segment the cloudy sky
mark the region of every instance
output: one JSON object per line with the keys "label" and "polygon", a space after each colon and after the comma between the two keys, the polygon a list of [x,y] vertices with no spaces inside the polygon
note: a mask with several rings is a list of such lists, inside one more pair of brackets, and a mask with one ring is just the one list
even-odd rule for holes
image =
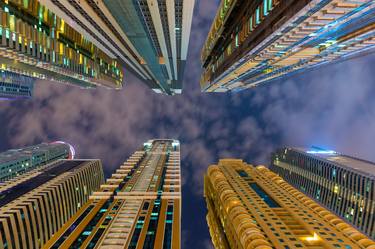
{"label": "cloudy sky", "polygon": [[223,157],[240,157],[253,164],[269,164],[270,154],[275,148],[283,146],[307,146],[316,145],[366,159],[375,161],[373,145],[375,138],[375,54],[369,56],[331,65],[268,84],[255,89],[233,94],[202,94],[199,88],[200,68],[199,53],[216,10],[217,0],[197,0],[188,60],[184,82],[184,93],[180,96],[165,96],[154,93],[131,75],[127,75],[126,84],[122,91],[112,91],[104,89],[86,90],[48,82],[37,82],[33,100],[13,102],[0,102],[0,151],[46,141],[61,140],[74,144],[80,158],[101,158],[108,176],[136,149],[146,140],[153,138],[171,138],[180,139],[182,147],[183,209],[183,248],[210,248],[210,241],[205,219],[205,207],[202,188],[203,182],[203,174],[208,166]]}

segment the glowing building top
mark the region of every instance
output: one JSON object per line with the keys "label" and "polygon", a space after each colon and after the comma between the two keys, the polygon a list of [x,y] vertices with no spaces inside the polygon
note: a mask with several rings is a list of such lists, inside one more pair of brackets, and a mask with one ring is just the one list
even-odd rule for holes
{"label": "glowing building top", "polygon": [[273,154],[270,169],[280,175],[286,181],[342,218],[373,239],[375,239],[375,163],[349,156],[341,154],[332,150],[327,150],[315,147],[309,149],[299,148],[283,148],[278,150]]}

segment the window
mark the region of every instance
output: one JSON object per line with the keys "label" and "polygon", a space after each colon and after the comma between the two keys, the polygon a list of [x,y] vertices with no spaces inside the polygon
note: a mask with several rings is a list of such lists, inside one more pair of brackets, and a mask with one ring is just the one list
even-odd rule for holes
{"label": "window", "polygon": [[248,174],[243,170],[237,170],[237,173],[242,177],[248,177]]}
{"label": "window", "polygon": [[269,207],[273,208],[277,208],[282,207],[271,197],[256,183],[249,183],[249,185],[258,195]]}
{"label": "window", "polygon": [[171,248],[172,240],[172,232],[173,214],[173,205],[168,205],[167,210],[166,222],[165,229],[164,238],[163,249],[169,249]]}
{"label": "window", "polygon": [[143,227],[145,217],[144,216],[140,216],[138,219],[137,223],[132,236],[129,247],[127,248],[131,249],[135,249],[137,245],[140,234]]}
{"label": "window", "polygon": [[256,10],[256,24],[258,25],[260,22],[260,10],[259,6]]}

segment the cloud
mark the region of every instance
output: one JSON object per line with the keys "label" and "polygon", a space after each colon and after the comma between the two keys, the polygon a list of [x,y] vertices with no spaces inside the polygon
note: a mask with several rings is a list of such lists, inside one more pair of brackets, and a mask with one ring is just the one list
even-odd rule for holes
{"label": "cloud", "polygon": [[45,141],[62,139],[73,144],[81,157],[102,158],[109,173],[114,170],[118,165],[124,159],[146,140],[157,137],[168,137],[181,139],[184,171],[184,183],[192,183],[193,189],[199,196],[202,192],[202,176],[208,165],[216,162],[221,157],[241,157],[252,163],[268,164],[270,152],[277,147],[285,145],[296,146],[322,145],[351,154],[374,160],[371,145],[375,138],[375,101],[371,96],[374,91],[372,65],[374,59],[369,57],[343,63],[292,78],[285,82],[277,82],[249,91],[236,94],[209,95],[190,90],[198,87],[198,82],[185,82],[187,90],[182,96],[162,96],[152,92],[135,79],[130,80],[123,91],[110,91],[105,89],[85,90],[67,86],[42,82],[36,84],[35,95],[33,101],[9,102],[0,106],[0,113],[4,126],[9,131],[7,138],[13,147]]}
{"label": "cloud", "polygon": [[[117,168],[119,164],[145,141],[152,138],[175,138],[181,140],[182,152],[183,191],[192,193],[194,197],[202,201],[203,175],[210,164],[215,164],[221,157],[235,157],[242,158],[253,164],[268,164],[270,160],[270,153],[279,146],[305,146],[316,145],[330,148],[352,155],[375,161],[373,146],[375,139],[375,90],[373,65],[375,65],[374,55],[328,66],[278,81],[250,90],[234,94],[203,94],[199,90],[200,66],[199,55],[218,1],[197,1],[187,67],[185,71],[184,92],[181,96],[162,96],[154,93],[131,75],[126,79],[127,83],[122,91],[115,91],[103,89],[87,90],[55,83],[43,82],[36,83],[34,99],[30,100],[0,103],[0,120],[2,129],[8,132],[0,134],[2,143],[10,144],[13,148],[45,141],[64,140],[74,145],[80,158],[99,158],[103,160],[107,175]],[[192,238],[185,242],[185,249],[194,244],[198,248],[212,248],[207,237],[196,241],[194,231],[185,232]],[[204,213],[204,207],[198,210]]]}
{"label": "cloud", "polygon": [[339,151],[360,156],[371,160],[375,160],[373,153],[368,145],[375,137],[375,115],[375,101],[372,95],[375,89],[373,82],[374,74],[372,68],[375,58],[371,56],[364,58],[348,61],[303,74],[288,80],[279,87],[274,85],[260,89],[254,99],[256,105],[263,105],[262,119],[266,125],[264,129],[274,134],[278,134],[283,144],[308,146],[314,144],[332,147]]}

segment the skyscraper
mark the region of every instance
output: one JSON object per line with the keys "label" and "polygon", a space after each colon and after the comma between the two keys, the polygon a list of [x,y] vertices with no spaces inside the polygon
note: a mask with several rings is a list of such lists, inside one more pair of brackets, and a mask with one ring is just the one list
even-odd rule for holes
{"label": "skyscraper", "polygon": [[124,0],[104,0],[97,3],[98,8],[103,8],[103,2],[117,22],[120,28],[119,32],[121,32],[126,38],[127,43],[132,44],[131,48],[134,54],[136,54],[139,61],[146,72],[146,82],[154,91],[164,93],[171,95],[181,93],[182,89],[182,79],[186,62],[195,0],[140,0],[136,1]]}
{"label": "skyscraper", "polygon": [[75,154],[74,149],[70,144],[64,142],[56,141],[57,142],[39,144],[18,149],[13,149],[0,153],[0,182],[3,181],[8,180],[18,175],[22,174],[26,172],[60,159],[73,159]]}
{"label": "skyscraper", "polygon": [[104,176],[100,160],[60,160],[28,172],[0,186],[0,248],[9,249],[41,248],[51,237],[55,233],[87,202],[90,194],[95,190],[99,189],[100,185],[104,182]]}
{"label": "skyscraper", "polygon": [[222,0],[213,24],[202,51],[201,58],[204,70],[201,80],[202,91],[215,92],[237,91],[257,86],[275,79],[286,76],[335,61],[373,52],[375,47],[375,5],[374,1],[368,0],[268,0],[253,1]]}
{"label": "skyscraper", "polygon": [[151,140],[147,142],[116,170],[99,191],[93,193],[90,197],[90,201],[79,210],[76,215],[59,230],[43,248],[112,248],[126,248],[130,249],[141,248],[165,248],[180,248],[181,214],[181,190],[180,167],[180,146],[177,140]]}
{"label": "skyscraper", "polygon": [[33,78],[11,72],[1,70],[0,73],[0,100],[24,99],[31,98],[33,90],[34,81],[35,81]]}
{"label": "skyscraper", "polygon": [[142,0],[138,1],[120,0],[106,0],[94,1],[90,0],[72,1],[57,1],[47,0],[42,3],[69,23],[73,23],[74,27],[98,47],[114,58],[120,60],[127,69],[132,72],[156,92],[172,95],[181,93],[182,87],[182,79],[187,56],[193,12],[195,0],[176,0],[170,1]]}
{"label": "skyscraper", "polygon": [[122,69],[117,60],[117,55],[106,48],[106,44],[111,44],[106,39],[100,40],[94,38],[100,32],[93,28],[89,31],[84,31],[85,23],[75,19],[74,15],[65,18],[54,11],[54,6],[62,3],[56,1],[22,0],[0,0],[0,63],[2,71],[12,72],[22,77],[26,76],[41,79],[64,82],[77,85],[84,88],[90,88],[99,85],[117,89],[122,87]]}
{"label": "skyscraper", "polygon": [[322,205],[351,224],[371,238],[375,240],[375,163],[340,154],[334,151],[315,148],[310,149],[294,148],[285,148],[276,151],[272,157],[272,162],[270,169],[280,175],[284,180]]}
{"label": "skyscraper", "polygon": [[353,249],[365,248],[369,249],[375,247],[375,242],[367,237],[291,186],[280,177],[263,166],[253,167],[237,159],[225,159],[219,161],[218,165],[210,166],[205,177],[205,194],[208,210],[207,220],[214,247],[218,249],[253,248],[265,249],[278,248],[349,248]]}

